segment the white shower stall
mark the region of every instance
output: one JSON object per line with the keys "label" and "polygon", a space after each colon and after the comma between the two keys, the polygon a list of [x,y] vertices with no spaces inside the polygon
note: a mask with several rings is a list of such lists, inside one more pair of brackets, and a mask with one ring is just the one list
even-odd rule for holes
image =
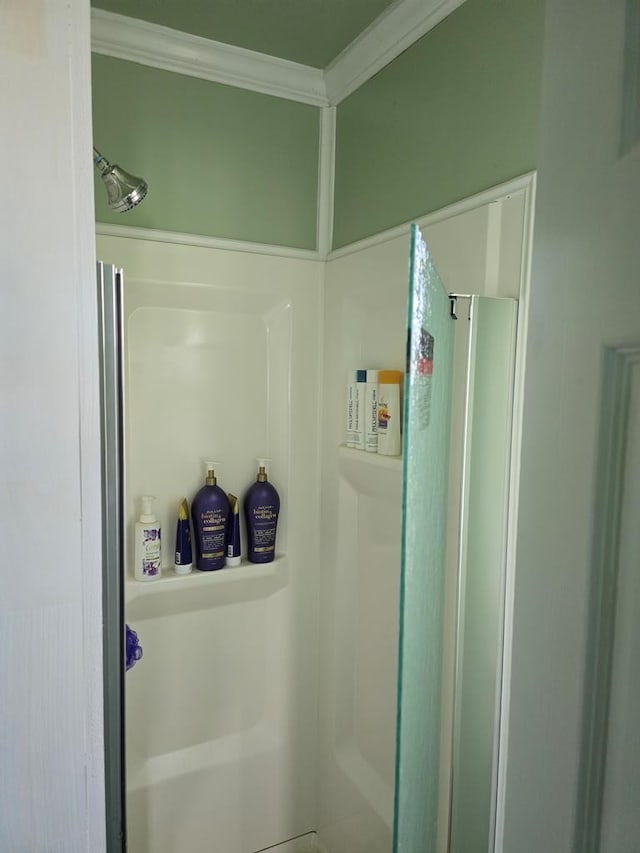
{"label": "white shower stall", "polygon": [[[321,257],[311,252],[98,226],[98,257],[124,268],[124,430],[125,554],[124,619],[138,634],[145,656],[125,677],[126,813],[129,853],[254,853],[268,849],[289,853],[392,853],[393,840],[402,483],[402,460],[344,448],[344,394],[347,370],[359,367],[405,369],[408,226]],[[431,215],[420,224],[447,290],[463,295],[477,294],[522,301],[528,271],[531,183],[524,179]],[[274,562],[178,577],[172,572],[177,507],[184,496],[190,501],[203,481],[203,459],[219,459],[218,485],[241,497],[256,477],[256,457],[270,457],[270,479],[279,492],[282,506]],[[441,851],[449,848],[449,812],[459,738],[461,655],[458,561],[465,419],[465,380],[470,364],[466,299],[458,300],[456,388],[454,392],[442,702]],[[132,579],[132,533],[143,494],[154,494],[163,534],[163,575],[145,585]],[[499,690],[493,708],[496,732],[489,749],[495,757],[499,736]],[[523,343],[524,311],[520,311],[518,353]],[[500,648],[496,645],[493,661],[499,682]]]}

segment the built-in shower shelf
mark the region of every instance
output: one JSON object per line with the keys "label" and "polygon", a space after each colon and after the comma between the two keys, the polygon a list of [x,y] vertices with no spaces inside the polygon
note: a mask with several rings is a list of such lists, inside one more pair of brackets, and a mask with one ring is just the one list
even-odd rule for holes
{"label": "built-in shower shelf", "polygon": [[374,497],[393,503],[400,504],[402,477],[402,457],[390,457],[353,449],[345,446],[339,446],[339,471],[341,479],[347,483],[360,495]]}
{"label": "built-in shower shelf", "polygon": [[340,445],[339,450],[339,456],[341,460],[387,470],[396,471],[401,474],[402,468],[402,456],[387,456],[379,454],[351,448],[344,445]]}
{"label": "built-in shower shelf", "polygon": [[217,606],[264,598],[286,585],[288,576],[288,562],[286,556],[278,556],[274,561],[264,564],[254,564],[243,560],[240,566],[209,572],[193,571],[187,575],[176,575],[172,568],[164,570],[159,579],[142,583],[128,577],[125,584],[126,620],[149,618],[192,610],[199,610]]}

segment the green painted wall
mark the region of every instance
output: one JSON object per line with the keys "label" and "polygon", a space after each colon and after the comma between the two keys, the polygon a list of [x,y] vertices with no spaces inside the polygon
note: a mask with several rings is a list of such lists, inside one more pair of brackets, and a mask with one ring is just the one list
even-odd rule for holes
{"label": "green painted wall", "polygon": [[424,214],[533,169],[536,163],[542,58],[544,0],[469,0],[338,107],[337,119],[334,247],[339,247]]}
{"label": "green painted wall", "polygon": [[319,130],[319,112],[317,108],[94,54],[93,59],[93,143],[107,158],[133,173],[144,176],[150,186],[146,201],[127,214],[114,214],[107,208],[105,191],[96,172],[96,220],[103,222],[314,249],[316,244],[316,212]]}

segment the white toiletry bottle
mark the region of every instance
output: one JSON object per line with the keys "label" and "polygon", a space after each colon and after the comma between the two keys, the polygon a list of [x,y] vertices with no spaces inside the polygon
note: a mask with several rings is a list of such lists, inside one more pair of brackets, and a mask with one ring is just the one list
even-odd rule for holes
{"label": "white toiletry bottle", "polygon": [[357,449],[365,450],[366,444],[366,428],[365,405],[367,372],[363,369],[359,369],[355,371],[356,390],[355,399],[354,438],[353,446]]}
{"label": "white toiletry bottle", "polygon": [[152,502],[156,499],[152,496],[147,495],[142,497],[142,513],[135,525],[134,574],[135,579],[141,581],[150,581],[159,578],[161,573],[161,532],[160,525],[153,511]]}
{"label": "white toiletry bottle", "polygon": [[366,451],[376,453],[378,448],[378,414],[377,410],[378,406],[378,370],[367,369],[366,374],[365,399],[365,419],[366,423],[365,436],[365,447]]}
{"label": "white toiletry bottle", "polygon": [[346,389],[346,447],[355,447],[355,432],[356,410],[357,401],[356,400],[356,371],[349,370]]}
{"label": "white toiletry bottle", "polygon": [[379,455],[396,456],[401,454],[401,399],[400,386],[402,375],[400,371],[390,370],[379,370],[378,375],[378,442],[377,451]]}

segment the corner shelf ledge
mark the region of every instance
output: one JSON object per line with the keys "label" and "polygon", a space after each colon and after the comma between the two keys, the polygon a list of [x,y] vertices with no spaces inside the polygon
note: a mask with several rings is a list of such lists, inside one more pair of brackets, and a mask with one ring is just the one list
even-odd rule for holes
{"label": "corner shelf ledge", "polygon": [[339,459],[346,460],[389,470],[401,472],[403,456],[388,456],[351,448],[344,445],[339,445]]}
{"label": "corner shelf ledge", "polygon": [[339,477],[360,495],[384,500],[392,504],[400,505],[401,495],[403,466],[401,456],[391,457],[358,450],[341,445],[339,448],[338,461]]}
{"label": "corner shelf ledge", "polygon": [[286,556],[280,555],[269,563],[257,564],[243,560],[241,565],[208,572],[195,570],[186,575],[176,575],[172,568],[167,568],[157,580],[144,582],[127,577],[124,591],[127,619],[146,618],[191,610],[202,609],[245,600],[254,600],[269,595],[286,584],[288,575],[288,561]]}

